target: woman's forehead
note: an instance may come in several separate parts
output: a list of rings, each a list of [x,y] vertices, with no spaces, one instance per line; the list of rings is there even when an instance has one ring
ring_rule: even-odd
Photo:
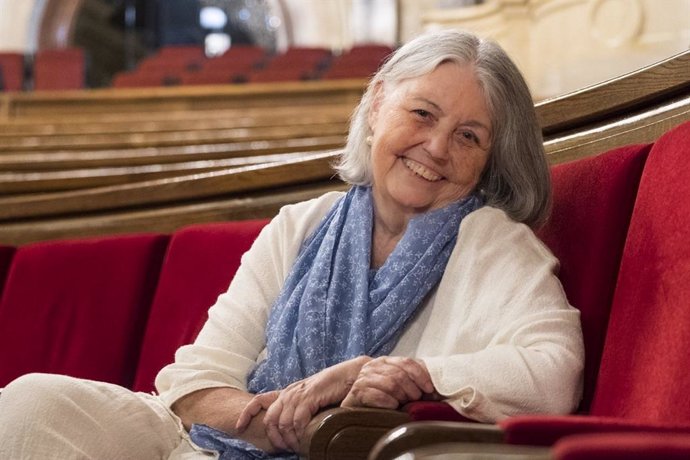
[[[421,74],[400,79],[386,82],[385,85],[390,93],[400,90],[409,91],[410,89],[425,90],[439,93],[465,89],[470,90],[475,89],[481,91],[481,86],[473,65],[459,63],[452,61],[446,61],[441,63],[427,72]]]
[[[457,64],[452,61],[438,66],[430,72],[423,75],[389,83],[384,91],[384,97],[391,98],[391,102],[409,100],[427,101],[437,106],[440,110],[451,111],[459,106],[466,107],[472,107],[481,112],[488,112],[484,91],[478,80],[474,67],[468,64]]]

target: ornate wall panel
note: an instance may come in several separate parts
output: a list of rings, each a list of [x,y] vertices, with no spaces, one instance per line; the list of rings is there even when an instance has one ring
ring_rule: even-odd
[[[482,4],[470,7],[433,9],[424,16],[424,28],[445,27],[464,28],[495,39],[512,55],[524,73],[537,99],[554,96],[605,80],[653,63],[687,49],[690,45],[690,0],[666,0],[662,3],[655,0],[487,0]]]

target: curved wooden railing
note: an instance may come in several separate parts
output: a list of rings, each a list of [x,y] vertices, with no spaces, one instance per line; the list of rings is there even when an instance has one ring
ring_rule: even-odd
[[[361,80],[327,80],[240,85],[190,86],[119,89],[112,88],[87,90],[50,92],[46,91],[0,94],[0,122],[26,120],[46,121],[66,117],[71,120],[91,121],[95,116],[105,116],[107,120],[135,118],[146,119],[150,116],[164,118],[168,115],[175,117],[179,113],[209,110],[239,110],[290,108],[308,108],[317,109],[342,104],[356,105],[364,89],[365,82]]]
[[[553,164],[595,154],[620,145],[650,142],[674,126],[688,119],[690,88],[690,51],[686,51],[665,60],[614,79],[568,94],[538,103],[536,107],[543,132],[546,150]]]
[[[9,146],[0,154],[0,199],[0,243],[17,244],[38,240],[134,231],[170,231],[189,223],[272,216],[284,204],[316,196],[327,190],[345,188],[334,176],[331,164],[338,154],[333,149],[343,145],[347,118],[361,96],[364,81],[332,81],[234,87],[183,88],[147,90],[104,90],[55,94],[22,94],[2,99],[4,118],[0,124],[13,128],[0,137],[17,141],[23,134],[37,141],[36,150],[13,151]],[[628,75],[537,104],[550,163],[557,163],[599,153],[619,145],[649,142],[672,127],[690,119],[690,51]],[[138,125],[142,126],[136,135],[189,132],[189,144],[142,147],[133,143],[106,148],[88,147],[66,151],[50,136],[133,136]],[[233,141],[216,133],[234,129],[254,129],[263,139]],[[289,126],[293,124],[280,139],[269,139],[268,133]],[[45,189],[29,187],[31,181],[52,185]],[[199,141],[203,135],[217,136],[214,142]],[[53,147],[41,150],[39,140],[44,139]],[[324,132],[319,128],[331,123],[334,131]],[[210,121],[223,119],[224,126]],[[30,176],[42,170],[45,176]]]

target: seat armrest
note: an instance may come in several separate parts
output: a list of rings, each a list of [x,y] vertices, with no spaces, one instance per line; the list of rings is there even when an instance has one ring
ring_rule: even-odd
[[[409,415],[402,411],[394,410],[363,408],[343,408],[337,407],[322,412],[316,415],[309,424],[302,440],[300,452],[302,456],[314,460],[327,460],[362,458],[366,458],[376,442],[390,430],[410,421]]]
[[[443,443],[460,443],[499,444],[504,442],[503,431],[496,425],[492,425],[468,422],[428,421],[407,423],[390,431],[378,440],[371,452],[369,458],[373,460],[386,460],[393,459],[414,448]]]

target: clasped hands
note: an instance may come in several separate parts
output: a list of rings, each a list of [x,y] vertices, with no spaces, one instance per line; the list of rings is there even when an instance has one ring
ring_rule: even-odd
[[[330,367],[318,373],[290,385],[283,389],[255,395],[244,408],[237,421],[236,428],[240,434],[244,431],[255,417],[265,410],[263,421],[267,438],[276,450],[298,452],[300,440],[313,416],[323,408],[339,404],[343,407],[368,407],[394,409],[407,402],[418,400],[435,393],[429,373],[424,364],[411,358],[386,356],[373,359],[365,356],[361,356]]]

